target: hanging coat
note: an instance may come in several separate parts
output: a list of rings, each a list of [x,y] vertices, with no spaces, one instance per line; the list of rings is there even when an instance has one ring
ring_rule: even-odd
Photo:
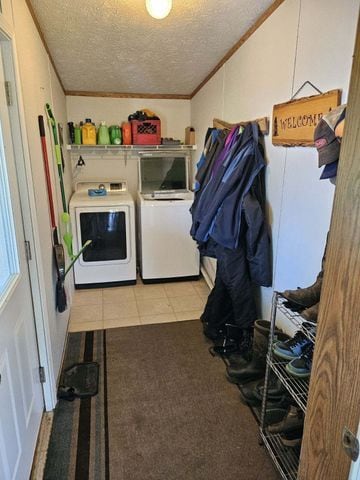
[[[248,261],[250,278],[256,285],[271,286],[270,245],[269,237],[263,211],[265,200],[263,181],[263,170],[265,163],[258,142],[258,124],[248,124],[241,137],[214,176],[204,188],[196,208],[192,210],[193,220],[191,234],[201,247],[200,252],[207,255],[206,248],[207,241],[211,238],[218,244],[230,250],[238,248],[243,237],[245,241],[246,257]]]

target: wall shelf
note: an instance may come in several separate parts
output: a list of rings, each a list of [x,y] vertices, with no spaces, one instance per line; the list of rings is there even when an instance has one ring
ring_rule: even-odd
[[[150,154],[153,152],[159,152],[175,154],[180,152],[187,153],[191,156],[192,152],[198,149],[196,145],[169,144],[153,145],[82,145],[68,144],[66,147],[70,154],[71,161],[77,161],[79,156],[83,156],[85,160],[108,159],[106,160],[120,159],[125,160],[125,167],[129,158],[131,163],[135,159],[141,154]]]
[[[160,144],[162,145],[77,145],[71,144],[66,147],[68,151],[81,153],[82,152],[100,153],[107,151],[116,153],[117,152],[125,152],[152,151],[193,151],[197,149],[197,145]]]

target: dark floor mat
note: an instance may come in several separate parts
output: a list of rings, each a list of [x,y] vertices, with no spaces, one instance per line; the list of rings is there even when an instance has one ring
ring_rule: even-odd
[[[260,446],[258,425],[248,407],[241,403],[238,389],[226,380],[224,364],[221,358],[208,355],[208,344],[204,339],[200,320],[137,326],[70,334],[64,368],[68,368],[75,363],[98,361],[100,368],[98,395],[69,402],[60,399],[55,412],[45,471],[44,480],[257,480],[275,480],[279,479],[264,448]]]
[[[64,398],[62,399],[72,400],[75,398],[85,398],[94,396],[98,393],[99,373],[99,364],[96,362],[84,362],[82,363],[77,363],[68,368],[63,372],[60,385],[58,391],[58,398]]]

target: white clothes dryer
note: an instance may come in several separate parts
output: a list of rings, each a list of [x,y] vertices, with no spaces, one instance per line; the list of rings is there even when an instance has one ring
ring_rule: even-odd
[[[134,200],[128,192],[126,182],[122,181],[114,182],[80,182],[76,184],[74,193],[70,201],[70,213],[72,226],[74,251],[79,251],[82,245],[88,240],[92,240],[91,244],[82,254],[74,266],[75,288],[86,288],[112,286],[136,283],[136,262],[135,213]]]

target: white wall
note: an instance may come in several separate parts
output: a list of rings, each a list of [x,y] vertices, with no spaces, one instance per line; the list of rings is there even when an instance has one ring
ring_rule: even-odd
[[[199,148],[207,128],[212,125],[212,117],[219,117],[230,122],[249,120],[264,116],[271,118],[273,105],[289,100],[293,94],[307,79],[323,91],[339,88],[343,91],[342,102],[346,102],[359,6],[359,0],[349,0],[340,3],[335,0],[286,0],[243,45],[191,101],[192,124],[197,131]],[[261,288],[263,318],[269,318],[270,312],[272,291],[311,285],[320,269],[322,255],[330,220],[334,187],[329,181],[318,180],[321,172],[317,167],[317,156],[315,148],[289,148],[272,146],[271,135],[265,137],[266,160],[268,164],[266,174],[268,218],[270,222],[273,253],[273,288]],[[300,93],[299,97],[317,93],[307,87]]]
[[[42,300],[49,341],[47,349],[51,366],[54,386],[53,398],[56,399],[56,388],[55,384],[60,370],[69,316],[70,308],[62,314],[57,314],[55,306],[55,289],[56,277],[53,263],[52,240],[47,194],[38,124],[38,115],[43,115],[46,124],[45,102],[51,103],[55,115],[60,123],[66,123],[66,108],[65,97],[51,65],[26,4],[25,0],[13,0],[13,10],[16,44],[23,101],[25,113],[26,131],[28,141],[32,175],[35,191],[37,224],[40,240],[42,270],[40,275],[44,293]],[[59,185],[56,166],[52,148],[50,128],[46,132],[48,154],[55,198],[56,209],[60,217],[62,209]],[[71,174],[70,169],[65,169],[65,176],[67,196],[71,191]],[[69,276],[67,283],[68,302],[71,302],[72,281]]]
[[[112,98],[67,96],[66,100],[68,120],[77,123],[89,117],[97,126],[103,119],[108,126],[121,123],[127,120],[128,115],[142,109],[147,108],[156,113],[161,121],[161,137],[171,137],[184,141],[185,127],[190,126],[190,100],[184,100]],[[135,197],[138,185],[137,164],[136,158],[129,155],[125,158],[124,154],[106,154],[102,156],[82,155],[87,165],[79,169],[75,167],[79,155],[74,155],[71,164],[73,172],[74,181],[118,179],[127,180],[130,193]]]

